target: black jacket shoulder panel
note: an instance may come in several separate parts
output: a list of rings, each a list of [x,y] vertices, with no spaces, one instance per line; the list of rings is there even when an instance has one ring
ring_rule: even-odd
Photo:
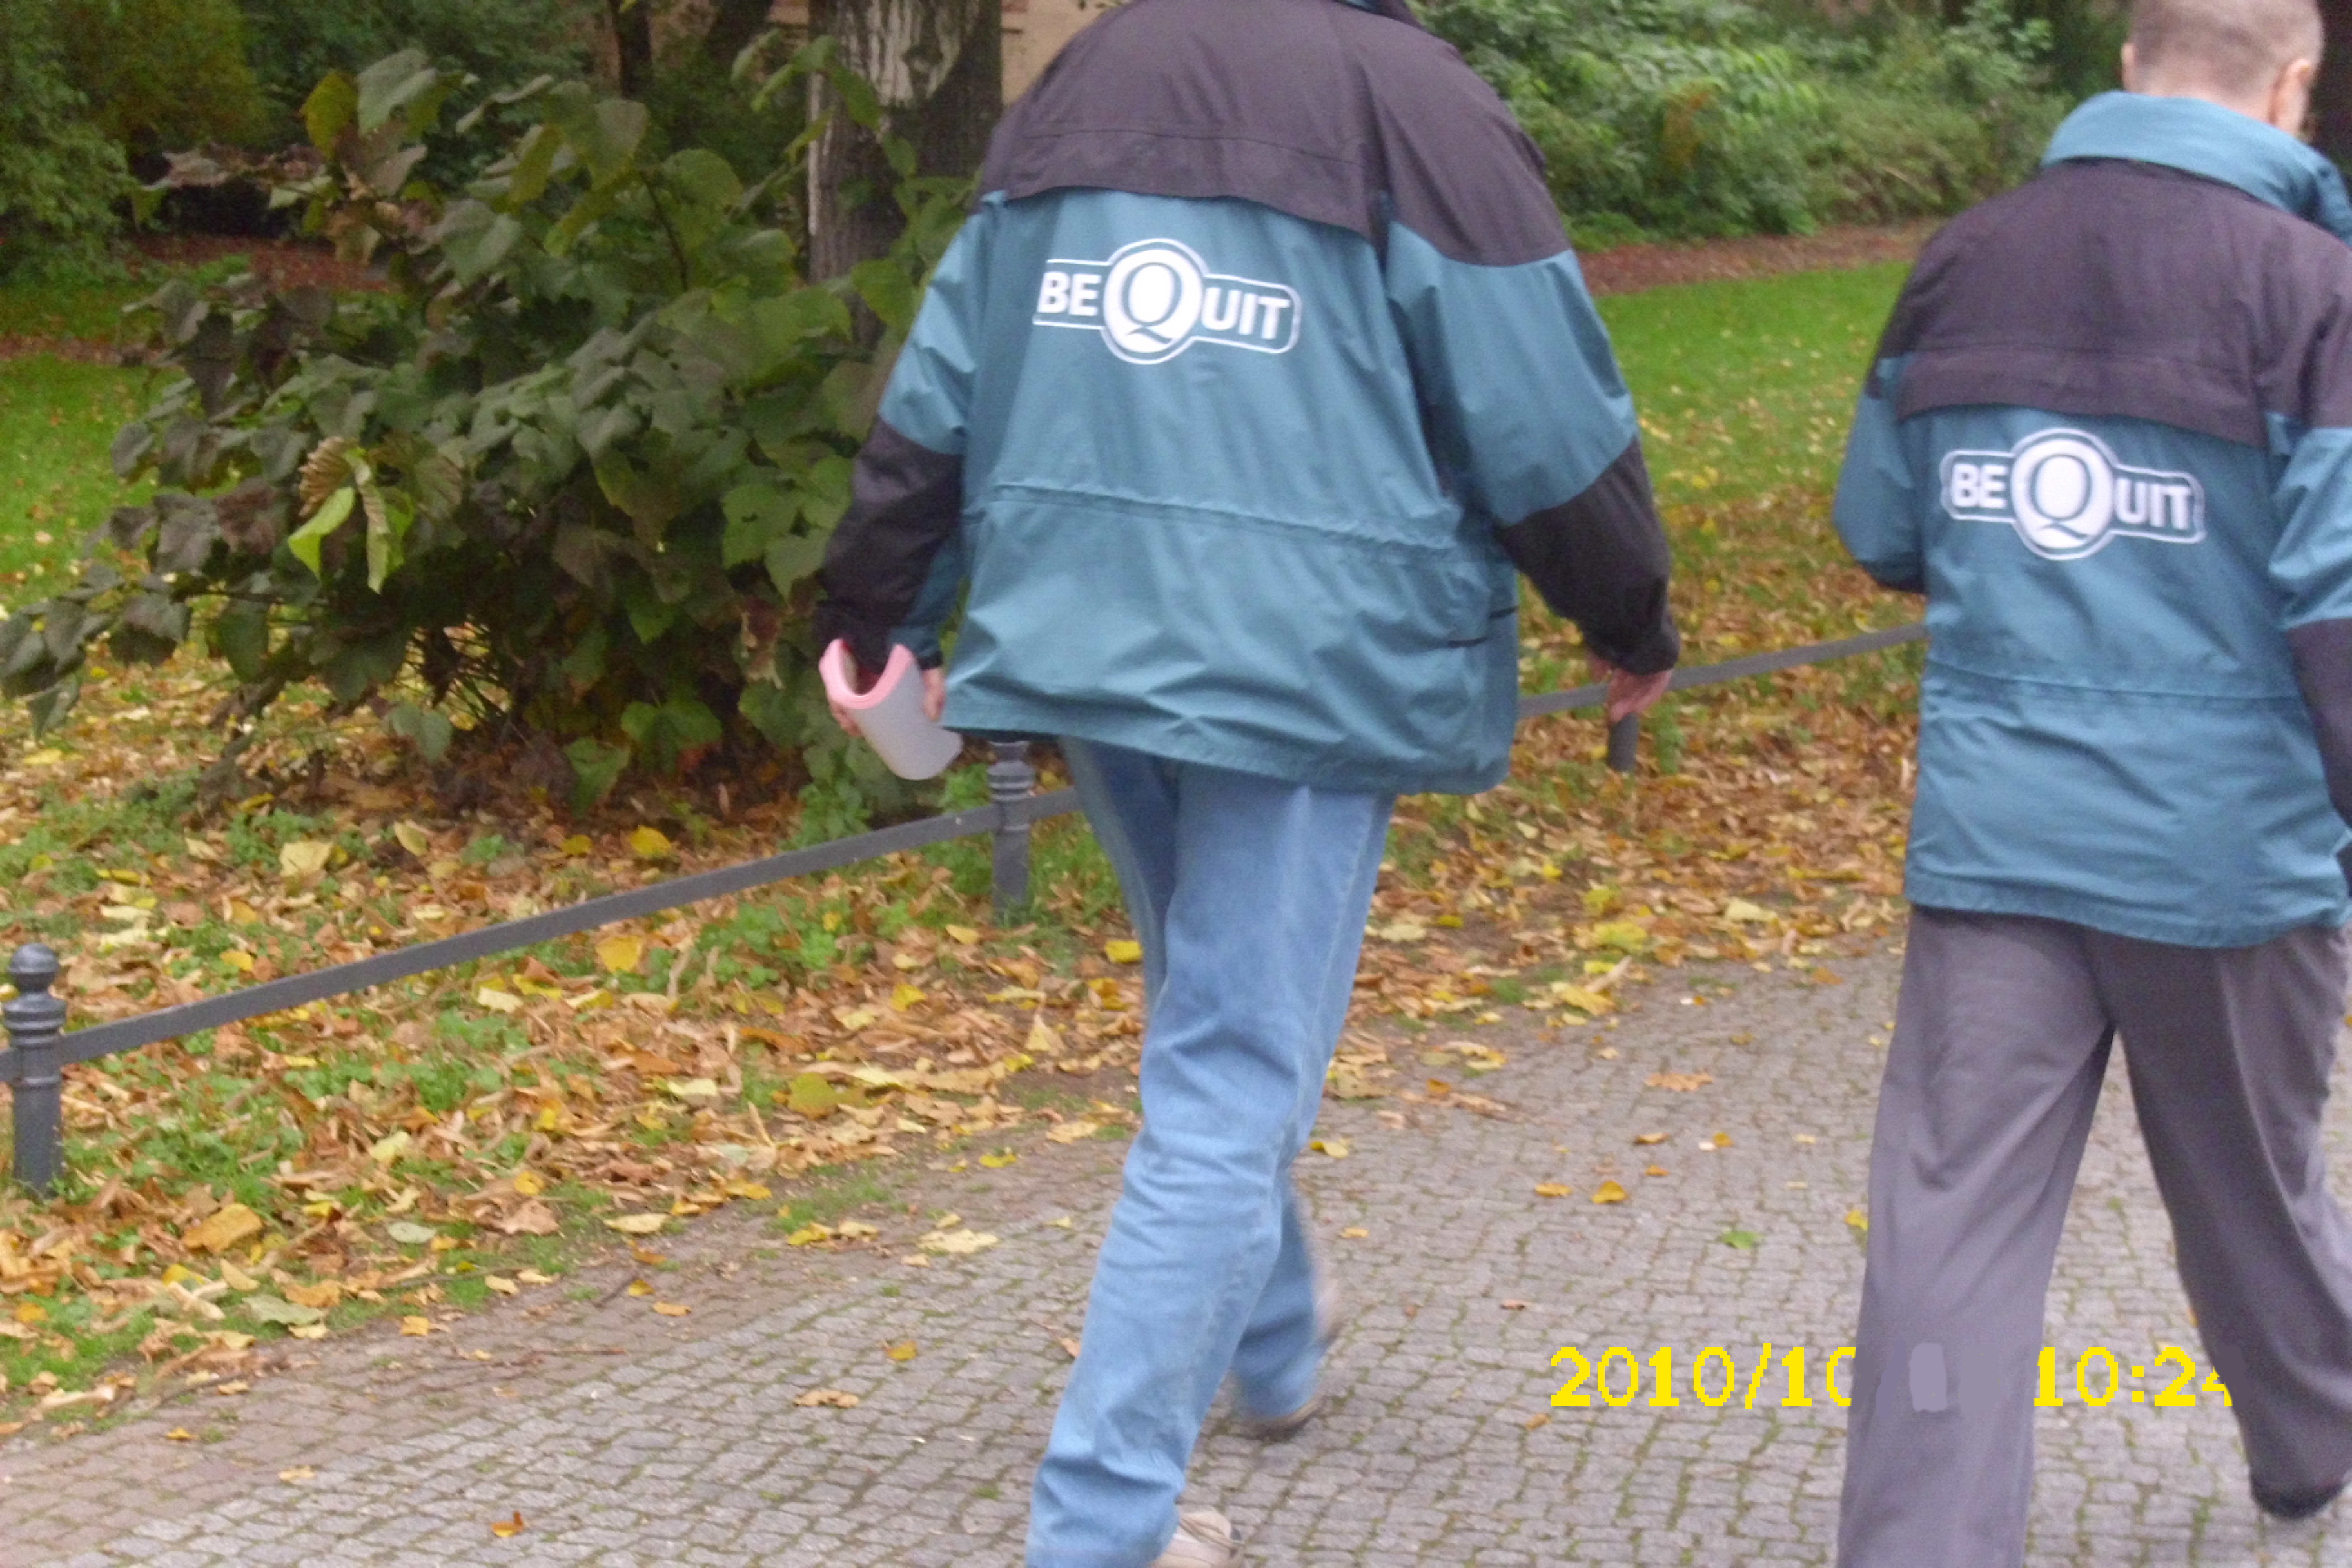
[[[1541,161],[1500,100],[1449,47],[1417,26],[1332,0],[1133,0],[1084,29],[998,126],[980,186],[1015,200],[1056,189],[1089,187],[1178,197],[1244,199],[1379,242],[1391,213],[1454,259],[1497,265],[1538,259],[1568,248],[1566,237],[1541,176]]]
[[[2161,166],[2117,160],[2085,160],[2055,164],[2021,187],[1983,204],[1948,225],[1927,247],[1889,325],[1881,353],[1909,356],[1896,411],[1902,418],[1939,407],[1987,404],[2032,406],[2070,415],[2147,418],[2245,445],[2267,445],[2266,414],[2308,425],[2352,423],[2352,356],[2344,325],[2352,323],[2352,250],[2321,229],[2231,186]]]

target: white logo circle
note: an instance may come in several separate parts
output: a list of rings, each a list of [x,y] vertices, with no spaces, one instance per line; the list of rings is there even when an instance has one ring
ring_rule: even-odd
[[[1104,285],[1104,334],[1116,353],[1136,363],[1155,363],[1173,357],[1188,345],[1202,313],[1205,266],[1190,250],[1171,241],[1153,239],[1124,249],[1112,258]]]
[[[2009,488],[2019,531],[2031,549],[2049,558],[2063,559],[2089,554],[2101,545],[2114,520],[2116,483],[2114,459],[2098,443],[2074,433],[2053,433],[2033,439],[2016,452]]]

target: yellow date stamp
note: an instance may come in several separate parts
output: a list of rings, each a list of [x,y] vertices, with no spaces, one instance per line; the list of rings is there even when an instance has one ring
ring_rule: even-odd
[[[1686,1375],[1678,1375],[1676,1348],[1661,1345],[1642,1357],[1627,1345],[1606,1346],[1594,1360],[1578,1346],[1564,1346],[1551,1358],[1554,1368],[1568,1364],[1570,1376],[1550,1397],[1553,1406],[1591,1407],[1596,1402],[1618,1409],[1634,1405],[1648,1386],[1647,1407],[1677,1407],[1686,1395],[1703,1407],[1722,1408],[1737,1400],[1742,1409],[1813,1407],[1815,1387],[1828,1404],[1849,1407],[1852,1345],[1834,1347],[1815,1364],[1811,1346],[1764,1342],[1748,1365],[1728,1345],[1706,1345],[1688,1360]],[[2199,1383],[2200,1363],[2188,1349],[2167,1342],[2150,1362],[2126,1363],[2105,1345],[2088,1345],[2074,1358],[2071,1400],[2063,1397],[2058,1348],[2044,1345],[2038,1355],[2034,1407],[2058,1407],[2073,1402],[2101,1409],[2117,1401],[2168,1408],[2196,1407],[2200,1391],[2231,1404],[2227,1386],[2209,1369]]]

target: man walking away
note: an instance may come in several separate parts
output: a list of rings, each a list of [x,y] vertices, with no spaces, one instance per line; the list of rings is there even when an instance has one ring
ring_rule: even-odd
[[[1204,1414],[1229,1372],[1241,1414],[1279,1435],[1311,1415],[1329,1330],[1289,1169],[1307,1140],[1349,996],[1394,795],[1487,790],[1507,773],[1517,682],[1515,563],[1613,670],[1613,711],[1654,701],[1679,649],[1666,605],[1667,559],[1626,393],[1528,142],[1497,98],[1395,0],[1131,0],[1083,32],[998,129],[974,214],[938,272],[857,468],[855,504],[828,552],[818,636],[846,638],[861,668],[877,671],[895,635],[935,658],[937,624],[968,579],[946,719],[966,733],[1056,736],[1144,942],[1150,1015],[1140,1074],[1144,1122],[1100,1256],[1081,1346],[1035,1486],[1027,1561],[1035,1568],[1216,1568],[1240,1560],[1223,1519],[1176,1507]]]
[[[2346,817],[2352,815],[2352,210],[2335,168],[2298,141],[2323,37],[2312,0],[2141,0],[2123,61],[2126,90],[2092,99],[2060,128],[2038,178],[1956,220],[1932,242],[1895,310],[1859,414],[1835,510],[1845,542],[1880,583],[1927,595],[1930,636],[1906,892],[1916,907],[1871,1156],[1871,1212],[1838,1559],[1847,1568],[2016,1568],[2024,1552],[2038,1351],[2055,1247],[2113,1042],[2118,1037],[2206,1363],[2227,1384],[2260,1507],[2289,1520],[2326,1508],[2352,1472],[2352,1236],[2327,1189],[2319,1126],[2346,985]],[[2156,1343],[2124,1357],[2159,1374]]]

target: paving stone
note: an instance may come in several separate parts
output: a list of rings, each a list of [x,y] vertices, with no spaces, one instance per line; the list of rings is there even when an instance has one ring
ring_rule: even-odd
[[[1891,951],[1838,965],[1842,984],[1729,966],[1667,977],[1615,1026],[1544,1034],[1528,1022],[1476,1029],[1511,1060],[1471,1085],[1500,1115],[1391,1100],[1329,1107],[1324,1131],[1349,1141],[1349,1158],[1307,1157],[1301,1181],[1351,1313],[1328,1369],[1328,1413],[1292,1442],[1260,1447],[1213,1418],[1194,1461],[1192,1497],[1233,1514],[1259,1568],[1595,1564],[1822,1568],[1832,1551],[1843,1416],[1821,1384],[1830,1352],[1851,1336],[1862,1255],[1843,1215],[1862,1201],[1871,1114],[1899,958]],[[894,1179],[928,1213],[951,1206],[1003,1245],[922,1269],[897,1263],[920,1218],[871,1253],[784,1251],[753,1222],[719,1215],[677,1239],[663,1296],[693,1303],[693,1317],[650,1323],[618,1268],[574,1277],[599,1299],[511,1302],[430,1342],[358,1335],[228,1401],[192,1399],[93,1436],[0,1445],[0,1558],[14,1564],[118,1565],[732,1564],[952,1568],[1019,1563],[1027,1487],[1069,1364],[1057,1342],[1081,1326],[1088,1271],[1118,1183],[1114,1147],[1043,1147],[989,1179],[932,1172]],[[2105,1344],[2129,1368],[2193,1337],[2118,1063],[2097,1119],[2050,1306],[2066,1405],[2042,1412],[2029,1565],[2352,1563],[2352,1520],[2282,1528],[2256,1516],[2227,1411],[2082,1404],[2072,1384],[2076,1356]],[[1580,1409],[1552,1406],[1563,1344],[1608,1364],[1610,1395]],[[226,1434],[201,1447],[161,1440],[192,1408]],[[1672,1346],[1677,1405],[1654,1405],[1653,1354]],[[1811,1406],[1784,1407],[1790,1350],[1802,1346]],[[802,1408],[793,1397],[821,1385],[859,1394],[856,1409]],[[1646,1087],[1664,1071],[1714,1076],[1695,1094]],[[1730,1359],[1709,1358],[1708,1404],[1689,1382],[1706,1346]],[[1623,1205],[1588,1201],[1604,1176],[1631,1190]],[[2352,1155],[2352,1124],[2336,1116],[2329,1148]],[[881,1347],[911,1337],[919,1358],[892,1364]],[[520,1510],[527,1528],[509,1541],[488,1528]],[[308,1484],[276,1479],[292,1463],[319,1468]],[[1556,1180],[1579,1195],[1547,1201],[1532,1188]]]

